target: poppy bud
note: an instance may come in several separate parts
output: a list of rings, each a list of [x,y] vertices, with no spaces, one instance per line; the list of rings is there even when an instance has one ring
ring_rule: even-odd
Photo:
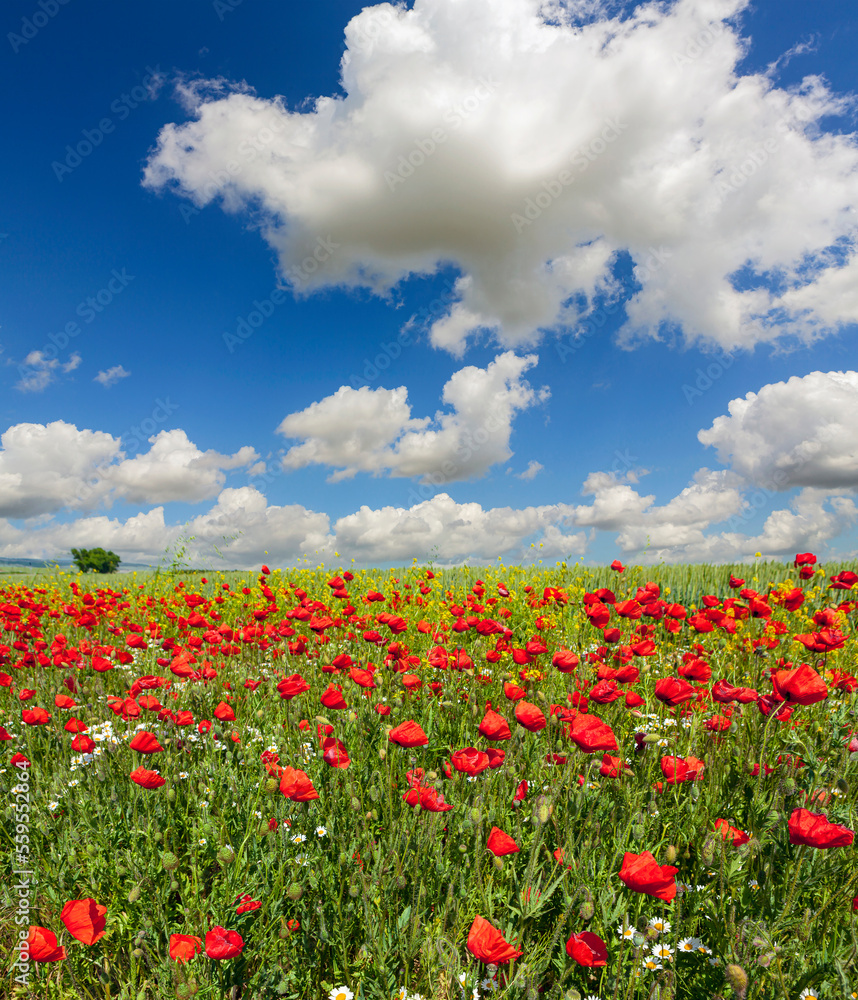
[[[178,858],[173,852],[166,851],[161,854],[161,864],[164,870],[168,871],[172,871],[178,868],[180,863]]]
[[[665,854],[666,859],[666,863],[670,865],[674,865],[676,861],[678,852],[676,846],[672,845],[668,845]]]
[[[641,933],[645,933],[648,928],[648,920],[646,916],[642,915],[638,917],[635,926],[637,931]]]
[[[632,834],[635,839],[639,840],[644,838],[646,832],[644,827],[640,825],[636,825],[632,827]]]
[[[127,899],[129,903],[134,903],[139,899],[141,894],[141,890],[139,885],[132,888],[128,894]]]
[[[781,787],[782,791],[785,796],[791,796],[795,794],[797,790],[797,786],[795,781],[792,777],[788,777],[783,780]]]
[[[231,846],[225,845],[217,851],[217,862],[223,867],[233,863],[235,859],[235,853]]]
[[[714,861],[715,849],[715,841],[708,837],[703,846],[701,853],[701,859],[704,864],[708,866],[712,865]]]
[[[772,809],[767,813],[766,820],[766,825],[771,826],[777,826],[781,819],[780,813],[776,809]]]
[[[537,800],[536,817],[539,823],[543,825],[548,822],[553,812],[553,807],[550,800],[545,796],[540,796]]]
[[[643,742],[648,745],[650,745],[658,742],[661,737],[655,733],[646,733],[643,738]]]
[[[289,899],[294,902],[300,900],[303,894],[303,888],[300,883],[291,883],[288,888],[286,894]]]
[[[387,753],[386,748],[383,747],[379,749],[379,757],[382,761],[386,759],[386,757]]]
[[[493,863],[494,867],[498,870],[502,870],[504,866],[504,861],[502,857],[493,857]]]
[[[584,901],[579,908],[579,915],[582,921],[587,922],[592,919],[595,913],[595,908],[592,901]]]
[[[180,885],[174,878],[170,883],[170,891],[174,892],[179,891]]]
[[[132,950],[132,956],[136,958],[142,958],[144,953],[140,948],[136,948]]]
[[[836,783],[836,787],[839,791],[845,795],[848,794],[849,788],[848,784],[845,779],[839,778]]]
[[[725,978],[739,998],[743,1000],[746,995],[748,984],[748,975],[739,965],[731,964],[725,967]]]
[[[350,801],[351,810],[356,812],[360,810],[361,804],[359,800],[354,796]]]
[[[473,823],[478,823],[481,818],[481,814],[479,809],[475,808],[471,808],[469,814],[470,818]]]
[[[776,957],[776,952],[768,952],[761,955],[757,958],[757,965],[763,968],[768,968]]]
[[[403,875],[399,875],[396,879],[396,883],[398,888],[403,889],[407,886],[407,879]]]
[[[350,897],[354,898],[358,897],[360,893],[360,889],[358,884],[353,882],[354,883],[350,883],[348,891]]]
[[[176,797],[175,791],[172,787],[167,790],[166,796],[169,802],[174,802]]]

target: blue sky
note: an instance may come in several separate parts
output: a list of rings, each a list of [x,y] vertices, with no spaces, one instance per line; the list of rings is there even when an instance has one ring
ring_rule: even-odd
[[[312,7],[251,0],[97,7],[82,0],[10,0],[3,12],[6,158],[0,233],[0,556],[63,557],[71,546],[106,546],[128,561],[154,563],[184,535],[198,564],[400,564],[582,559],[588,562],[728,561],[813,550],[826,559],[855,557],[858,477],[858,260],[855,243],[858,178],[854,60],[858,15],[852,5],[689,0],[659,7],[588,1],[430,0],[370,6],[339,0]]]

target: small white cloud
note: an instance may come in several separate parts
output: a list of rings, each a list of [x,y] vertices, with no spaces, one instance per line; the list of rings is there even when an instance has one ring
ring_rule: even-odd
[[[107,389],[118,381],[129,376],[131,373],[125,370],[121,364],[110,368],[105,371],[99,371],[93,380],[98,382]]]
[[[24,359],[19,368],[20,377],[15,387],[21,392],[41,392],[57,379],[59,373],[67,374],[75,370],[81,364],[81,356],[76,352],[72,354],[66,362],[61,362],[57,359],[47,356],[42,350],[33,350]]]
[[[533,480],[544,468],[542,464],[532,459],[525,470],[517,475],[517,478],[527,481]]]

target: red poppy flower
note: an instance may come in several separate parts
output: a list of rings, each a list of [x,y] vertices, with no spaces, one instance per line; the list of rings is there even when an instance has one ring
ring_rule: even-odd
[[[818,632],[796,635],[793,641],[799,641],[810,651],[822,653],[827,653],[843,647],[846,641],[846,635],[839,629],[823,629]]]
[[[142,753],[149,754],[165,750],[153,734],[145,730],[137,733],[129,745],[131,749]]]
[[[96,744],[92,739],[85,734],[80,734],[75,736],[71,743],[72,748],[75,752],[84,754],[91,753],[94,749]]]
[[[25,724],[30,725],[42,725],[48,722],[51,717],[47,711],[40,707],[35,707],[34,709],[22,709],[22,719]]]
[[[323,740],[322,744],[323,758],[326,763],[335,768],[344,769],[350,766],[351,760],[343,743],[335,738],[331,737]]]
[[[393,742],[403,747],[409,748],[426,745],[429,742],[428,737],[419,724],[412,720],[408,720],[393,728],[388,735],[389,742]]]
[[[362,687],[369,689],[375,689],[376,685],[373,678],[373,672],[367,669],[363,669],[352,666],[349,671],[349,677],[356,683]]]
[[[817,563],[817,558],[813,553],[807,552],[809,553],[801,553],[796,555],[794,562],[794,567],[797,567],[805,565],[813,565]]]
[[[87,945],[91,945],[98,941],[105,933],[106,918],[106,907],[98,904],[91,898],[68,901],[61,911],[61,918],[70,934],[78,940]]]
[[[567,954],[580,965],[587,967],[594,967],[607,966],[607,948],[605,943],[599,936],[587,931],[577,934],[572,934],[567,941],[566,948]]]
[[[321,704],[330,709],[335,710],[339,710],[347,708],[347,704],[345,700],[341,689],[331,684],[327,688],[320,697]]]
[[[619,749],[614,733],[609,725],[595,716],[589,715],[577,714],[568,724],[565,731],[568,737],[586,753],[603,752],[613,752]]]
[[[772,676],[772,682],[775,693],[787,701],[805,705],[810,705],[825,700],[828,695],[828,688],[818,673],[807,664],[802,664],[794,669],[777,671]]]
[[[655,687],[655,694],[656,698],[671,707],[696,698],[698,693],[696,688],[681,679],[669,677],[657,681]]]
[[[759,697],[759,693],[752,689],[743,687],[735,687],[725,680],[721,679],[716,682],[712,688],[712,696],[714,700],[723,703],[727,703],[733,701],[737,701],[741,703],[750,703],[756,701]]]
[[[301,770],[286,767],[283,771],[279,787],[282,794],[288,799],[300,802],[305,802],[318,799],[319,795],[307,774]]]
[[[668,902],[675,897],[677,889],[674,877],[679,868],[668,865],[660,866],[649,851],[645,851],[640,854],[625,852],[619,877],[628,887],[634,891],[656,897]]]
[[[493,748],[487,748],[486,753],[489,759],[489,768],[493,769],[501,766],[505,759],[505,751]]]
[[[17,751],[11,758],[10,762],[13,767],[18,767],[22,766],[28,769],[31,765],[30,760],[24,755]]]
[[[169,953],[171,959],[180,963],[186,962],[190,960],[198,953],[202,950],[202,942],[200,938],[196,936],[180,934],[171,934],[170,938]]]
[[[507,740],[511,739],[511,732],[508,723],[502,716],[488,708],[479,726],[479,733],[488,739],[495,740]]]
[[[412,786],[410,791],[403,795],[403,800],[412,807],[419,805],[424,810],[432,812],[442,812],[452,810],[452,805],[446,803],[442,795],[433,788],[419,784]]]
[[[473,747],[468,747],[451,754],[451,763],[456,770],[472,776],[476,775],[489,768],[489,759],[486,753]]]
[[[227,703],[221,700],[214,710],[214,717],[221,721],[234,721],[236,717],[233,708]]]
[[[165,784],[165,780],[161,775],[154,771],[148,770],[140,766],[130,773],[129,777],[136,783],[144,788],[151,789],[159,787]]]
[[[276,688],[281,698],[285,700],[290,700],[299,694],[310,689],[310,686],[300,674],[296,673],[280,681]]]
[[[662,756],[661,761],[661,770],[668,784],[680,783],[703,779],[704,762],[692,756],[685,758],[674,756]]]
[[[373,707],[376,713],[382,716],[386,716],[390,714],[391,709],[389,705],[381,704],[377,704]]]
[[[790,843],[797,845],[806,845],[822,849],[851,845],[854,840],[854,831],[842,825],[831,823],[824,814],[811,812],[806,809],[796,808],[789,819],[788,826]]]
[[[242,937],[235,931],[217,925],[206,933],[205,944],[206,956],[216,960],[223,960],[233,958],[242,952],[244,945]]]
[[[467,941],[467,948],[479,961],[488,964],[501,965],[520,957],[523,953],[507,942],[500,931],[479,915],[476,916],[470,929]]]
[[[552,659],[552,663],[561,673],[572,673],[578,666],[580,661],[578,656],[573,652],[566,650],[560,650],[555,653]]]
[[[632,771],[620,757],[604,754],[600,769],[600,774],[605,777],[619,778],[623,774],[632,774]]]
[[[487,842],[487,849],[492,852],[495,856],[502,856],[521,851],[515,840],[497,827],[493,826],[490,832]]]
[[[528,790],[528,782],[523,779],[517,787],[516,791],[513,798],[513,801],[523,801],[526,797]]]
[[[724,840],[730,839],[734,846],[739,846],[746,843],[750,840],[750,835],[745,832],[730,825],[727,820],[720,818],[715,821],[715,830],[720,832]]]
[[[64,960],[67,956],[65,947],[58,946],[55,934],[47,928],[30,925],[27,941],[27,947],[30,959],[35,962],[54,962]]]
[[[543,729],[547,726],[547,720],[543,712],[535,705],[522,701],[517,704],[515,710],[515,717],[519,724],[529,731],[533,732],[537,732]]]
[[[261,901],[254,901],[249,894],[243,894],[237,901],[237,907],[236,911],[237,915],[241,915],[242,913],[254,911],[262,907]]]

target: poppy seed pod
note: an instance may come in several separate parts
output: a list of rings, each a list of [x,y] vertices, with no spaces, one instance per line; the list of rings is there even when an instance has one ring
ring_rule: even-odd
[[[134,903],[140,898],[141,892],[140,886],[138,884],[132,888],[128,894],[127,899],[129,903]]]

